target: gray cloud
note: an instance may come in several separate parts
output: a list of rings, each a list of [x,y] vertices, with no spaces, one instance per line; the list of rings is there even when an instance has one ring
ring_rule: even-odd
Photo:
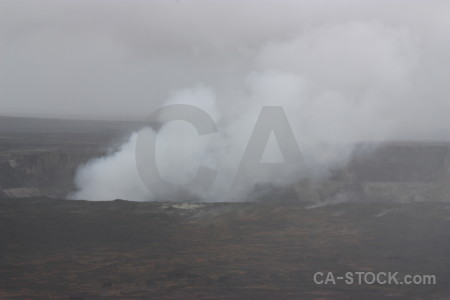
[[[184,103],[214,110],[220,134],[200,141],[186,132],[186,125],[165,132],[160,147],[164,148],[158,162],[168,180],[187,180],[197,166],[205,163],[220,171],[216,186],[206,200],[219,199],[231,182],[238,166],[258,113],[263,105],[279,105],[284,107],[307,162],[316,177],[325,176],[329,169],[347,163],[355,144],[366,141],[449,139],[448,114],[450,110],[450,34],[450,5],[449,1],[317,0],[287,1],[188,1],[113,1],[109,0],[71,1],[15,1],[5,0],[0,3],[0,110],[2,114],[94,118],[129,118],[142,119],[163,103]],[[153,199],[140,180],[135,166],[134,145],[136,137],[135,133],[121,150],[110,156],[91,162],[79,169],[76,180],[79,192],[72,197],[90,199],[110,199],[116,197],[138,200]],[[183,140],[183,147],[174,146],[173,142]]]
[[[348,1],[136,1],[49,1],[21,1],[5,0],[0,2],[0,111],[4,114],[14,114],[115,118],[129,117],[142,118],[166,99],[174,91],[197,84],[203,84],[214,87],[219,98],[225,98],[220,103],[233,101],[242,88],[243,82],[250,72],[258,69],[262,58],[273,44],[292,43],[324,28],[333,27],[336,31],[352,22],[376,22],[380,30],[398,32],[394,39],[411,36],[417,39],[418,65],[412,79],[414,97],[446,108],[450,93],[447,82],[450,44],[447,31],[450,26],[448,19],[449,5],[447,1]],[[328,60],[338,68],[338,61],[345,67],[346,62],[329,55]],[[326,79],[331,85],[337,77],[331,71]],[[330,36],[329,47],[334,47],[333,42],[346,43]],[[387,82],[396,72],[386,75]],[[435,114],[429,109],[423,113]],[[374,72],[370,67],[364,71]],[[338,32],[328,34],[338,36]]]

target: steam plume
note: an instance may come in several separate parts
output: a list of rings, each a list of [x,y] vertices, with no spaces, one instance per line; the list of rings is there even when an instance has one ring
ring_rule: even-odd
[[[325,177],[330,169],[345,165],[357,143],[374,141],[443,139],[448,137],[446,120],[450,105],[449,85],[445,82],[450,76],[448,67],[450,48],[449,37],[442,29],[444,25],[449,25],[438,10],[448,10],[448,4],[437,1],[425,10],[422,23],[415,21],[406,9],[418,9],[422,6],[415,2],[411,6],[399,4],[385,13],[388,3],[368,1],[372,12],[352,2],[344,2],[346,10],[341,8],[330,14],[305,0],[302,7],[311,13],[310,17],[303,11],[304,22],[288,23],[294,19],[289,17],[267,33],[265,23],[256,21],[254,27],[244,26],[242,35],[233,26],[221,33],[215,32],[207,38],[217,42],[215,50],[204,50],[212,56],[205,57],[206,68],[218,65],[216,59],[228,49],[233,53],[228,62],[235,65],[211,81],[194,73],[197,83],[175,90],[162,105],[181,103],[193,105],[207,111],[215,121],[218,128],[217,134],[199,137],[189,124],[178,122],[165,126],[158,136],[157,161],[160,173],[167,181],[178,184],[190,180],[200,164],[218,170],[218,176],[210,192],[196,195],[206,201],[222,201],[235,175],[262,106],[283,106],[313,178]],[[118,151],[107,157],[92,161],[79,169],[76,180],[79,191],[70,197],[79,199],[102,200],[121,198],[140,201],[155,200],[154,196],[142,182],[136,169],[135,148],[137,132]],[[276,143],[268,143],[265,160],[279,160]],[[193,41],[203,39],[198,32],[192,32]],[[201,4],[188,2],[181,10]],[[216,24],[213,18],[214,13],[206,21]],[[268,7],[276,3],[263,3],[261,7]],[[183,69],[186,65],[181,61],[177,68]],[[151,134],[156,134],[149,128],[144,128]],[[332,2],[318,1],[333,6]],[[287,17],[293,12],[285,11]]]

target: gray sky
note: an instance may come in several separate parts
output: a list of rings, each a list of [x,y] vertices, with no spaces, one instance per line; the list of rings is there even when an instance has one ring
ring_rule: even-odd
[[[175,1],[53,0],[30,1],[0,0],[0,115],[11,115],[96,118],[142,118],[179,90],[198,85],[210,86],[217,95],[219,107],[227,107],[240,101],[239,95],[246,92],[247,84],[252,73],[273,70],[293,73],[323,85],[320,89],[348,89],[354,92],[384,89],[388,81],[403,85],[411,99],[408,106],[400,108],[413,114],[420,110],[430,120],[443,118],[445,110],[449,108],[450,48],[450,8],[449,1],[334,1],[330,0],[298,1],[206,1],[184,0]],[[351,38],[361,32],[361,50],[342,46],[347,31],[352,32]],[[312,47],[318,49],[337,49],[337,53],[307,52]],[[368,55],[367,43],[376,53]],[[361,56],[364,62],[346,58]],[[376,60],[383,51],[390,54]],[[436,108],[422,110],[425,105]],[[364,29],[369,39],[364,41]],[[347,78],[345,74],[354,74]]]

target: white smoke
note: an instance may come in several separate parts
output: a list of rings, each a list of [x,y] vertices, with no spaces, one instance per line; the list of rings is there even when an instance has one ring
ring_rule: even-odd
[[[211,115],[219,129],[217,134],[198,137],[193,127],[182,121],[168,124],[158,133],[157,158],[158,169],[164,179],[175,184],[186,182],[194,175],[200,164],[218,170],[218,176],[209,193],[197,195],[206,201],[223,201],[235,175],[262,106],[283,106],[313,178],[325,176],[330,169],[347,163],[356,143],[402,139],[425,140],[436,137],[443,138],[438,129],[448,128],[446,121],[450,105],[447,79],[450,48],[449,38],[442,29],[446,22],[422,28],[417,24],[394,24],[377,20],[348,20],[343,13],[341,18],[333,17],[333,22],[313,24],[294,34],[288,29],[288,38],[279,33],[263,42],[257,47],[245,52],[246,62],[251,68],[244,77],[237,71],[236,78],[243,78],[240,82],[217,87],[203,83],[174,92],[163,105],[181,103],[197,106]],[[136,167],[135,147],[137,132],[115,154],[89,162],[80,168],[76,176],[76,185],[79,190],[71,198],[93,200],[108,200],[119,198],[140,201],[155,200],[155,195],[143,184]],[[270,144],[266,150],[267,160],[278,160],[276,144]],[[155,134],[152,129],[146,128],[149,134]]]

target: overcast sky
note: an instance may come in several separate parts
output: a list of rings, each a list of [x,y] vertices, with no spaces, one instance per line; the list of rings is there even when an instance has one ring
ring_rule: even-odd
[[[345,1],[304,0],[294,1],[201,1],[190,0],[138,1],[90,0],[84,1],[48,0],[32,1],[0,0],[0,115],[11,115],[96,118],[143,118],[178,90],[200,85],[211,87],[219,99],[219,105],[226,106],[234,102],[245,89],[252,72],[274,70],[299,74],[316,82],[320,81],[332,90],[350,86],[348,82],[341,83],[348,72],[359,78],[361,73],[369,81],[349,88],[372,90],[370,78],[374,77],[374,90],[380,87],[380,78],[402,85],[407,80],[405,87],[413,97],[411,108],[418,107],[422,110],[425,103],[430,103],[438,109],[428,111],[429,117],[437,112],[441,118],[449,107],[450,49],[450,1]],[[360,36],[362,47],[348,54],[352,57],[359,56],[366,60],[372,59],[364,45],[368,45],[378,37],[387,47],[374,50],[384,51],[393,47],[395,53],[377,63],[377,53],[370,68],[355,66],[358,62],[341,59],[339,55],[325,54],[324,60],[330,67],[325,77],[323,71],[328,66],[320,65],[318,71],[306,62],[310,59],[320,64],[324,56],[306,50],[310,42],[320,51],[321,45],[332,50],[337,45],[338,54],[345,56],[350,48],[339,46],[346,40],[344,32],[356,32],[350,36]],[[294,45],[292,50],[287,50],[290,60],[282,61],[272,58],[282,55],[286,45]],[[389,64],[391,57],[395,57],[391,71],[382,64]],[[350,24],[361,24],[362,31],[354,30]],[[364,40],[364,32],[375,39]],[[294,70],[289,69],[290,64],[299,66]],[[298,48],[298,58],[291,52]],[[304,74],[298,68],[307,69]]]

